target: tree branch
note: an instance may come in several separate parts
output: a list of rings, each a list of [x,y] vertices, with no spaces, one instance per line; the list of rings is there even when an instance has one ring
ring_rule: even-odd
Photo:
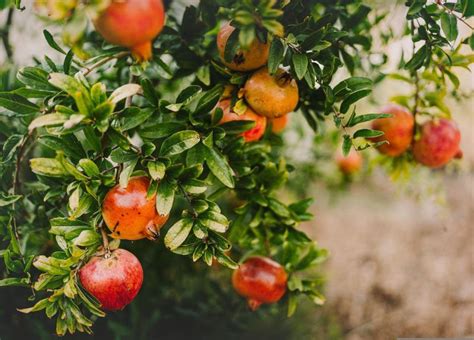
[[[12,60],[13,56],[13,50],[9,40],[10,36],[10,29],[12,25],[13,21],[14,8],[12,7],[8,10],[7,19],[5,25],[0,32],[7,59],[8,60]]]

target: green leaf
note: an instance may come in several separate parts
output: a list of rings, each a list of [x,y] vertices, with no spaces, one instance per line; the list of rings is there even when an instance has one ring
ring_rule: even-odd
[[[255,34],[255,30],[253,26],[244,26],[239,32],[239,36],[238,36],[240,44],[243,49],[245,49],[249,48],[251,44],[252,44],[256,37]]]
[[[43,34],[46,40],[50,47],[63,54],[66,54],[66,52],[58,45],[54,39],[54,38],[50,32],[46,30],[43,30]]]
[[[214,107],[215,107],[221,96],[223,92],[224,88],[222,85],[217,85],[205,93],[200,99],[195,110],[195,115],[205,114],[206,113],[210,113]]]
[[[223,265],[229,268],[234,270],[238,268],[239,267],[237,263],[230,258],[230,257],[225,254],[221,252],[218,252],[215,256],[218,262]]]
[[[346,113],[349,109],[351,105],[370,94],[372,90],[371,89],[367,89],[365,90],[361,90],[353,93],[345,98],[343,102],[341,104],[340,109],[341,113]]]
[[[291,317],[295,313],[297,306],[297,295],[295,294],[289,294],[288,303],[287,317]]]
[[[360,129],[354,133],[353,138],[361,138],[359,137],[368,138],[373,138],[378,137],[383,135],[385,134],[381,131],[369,129]]]
[[[97,232],[90,230],[85,230],[80,233],[78,237],[74,239],[73,243],[75,246],[86,247],[91,247],[91,246],[100,244],[101,237]]]
[[[406,64],[405,69],[412,71],[419,69],[423,64],[427,58],[429,50],[427,46],[425,45],[420,48]]]
[[[39,311],[45,309],[50,303],[47,298],[46,298],[37,302],[33,307],[21,309],[16,309],[20,312],[27,314],[33,312]]]
[[[122,124],[121,125],[121,131],[127,131],[138,127],[148,120],[153,114],[155,110],[148,108],[143,109],[135,107],[131,107],[126,109],[127,110],[123,113],[123,117],[121,120]]]
[[[299,80],[303,79],[308,69],[308,61],[309,63],[308,57],[304,54],[294,53],[292,57],[292,61],[293,69],[294,70],[296,75]]]
[[[43,127],[46,126],[52,126],[63,125],[69,118],[68,116],[60,113],[50,113],[52,114],[48,114],[42,115],[34,119],[30,124],[28,128],[30,132],[37,128]]]
[[[172,251],[176,249],[183,244],[192,229],[193,225],[193,220],[190,218],[184,218],[175,223],[168,231],[165,237],[164,242],[167,247]]]
[[[408,13],[406,13],[410,16],[412,16],[420,12],[424,6],[425,5],[425,1],[420,1],[414,0],[408,10]]]
[[[349,94],[357,91],[371,89],[372,87],[372,82],[370,79],[363,77],[353,77],[345,79],[336,85],[333,90],[334,96],[339,98],[343,98]]]
[[[281,217],[290,217],[290,213],[285,205],[279,201],[273,198],[268,198],[269,208],[277,215]]]
[[[58,160],[50,158],[34,158],[30,160],[30,166],[33,172],[39,175],[51,177],[65,177],[69,175],[67,171],[65,170],[63,166]]]
[[[383,114],[375,113],[373,114],[367,114],[356,116],[357,115],[352,116],[349,120],[346,125],[346,127],[352,127],[359,124],[377,119],[385,118],[389,118],[393,115],[382,113]]]
[[[69,50],[67,54],[63,63],[63,71],[65,74],[69,74],[71,66],[73,60],[74,54],[73,49]]]
[[[37,67],[25,67],[20,69],[17,75],[18,80],[24,84],[30,87],[40,90],[51,90],[55,89],[49,84],[48,77],[49,76],[47,72]]]
[[[0,193],[0,207],[4,207],[12,204],[19,200],[22,196],[20,195],[8,195],[8,197],[5,193],[1,192]]]
[[[204,146],[203,150],[205,150],[206,163],[211,171],[221,183],[230,188],[234,188],[235,182],[233,177],[233,173],[234,173],[232,169],[223,155],[218,152],[215,148],[211,148]]]
[[[224,59],[227,63],[231,63],[232,62],[235,55],[237,54],[239,46],[239,38],[240,30],[238,29],[234,29],[227,40],[224,52]]]
[[[182,130],[186,127],[184,124],[175,122],[168,122],[164,123],[159,123],[149,126],[145,128],[139,132],[140,136],[147,139],[157,139],[166,137],[172,134]]]
[[[200,136],[198,132],[191,130],[185,130],[176,133],[172,135],[165,140],[161,146],[160,151],[160,155],[165,157],[179,154],[191,148],[197,144],[200,140]]]
[[[446,37],[449,41],[453,41],[457,39],[458,33],[457,17],[453,14],[445,12],[443,13],[442,13],[440,18],[441,22],[441,26],[444,33]]]
[[[129,180],[138,162],[138,159],[136,159],[126,163],[121,173],[120,172],[119,181],[120,187],[125,188],[127,187],[128,183]]]
[[[116,104],[122,100],[127,98],[138,94],[142,92],[142,87],[138,84],[126,84],[122,86],[113,91],[108,100],[114,104]]]
[[[353,143],[352,144],[352,139],[350,135],[344,135],[343,146],[342,144],[343,155],[346,156],[348,155],[352,147]]]
[[[159,214],[164,216],[169,214],[173,206],[175,194],[176,186],[167,180],[162,180],[159,184],[157,192],[156,201],[156,209]]]
[[[77,206],[69,217],[69,219],[74,220],[89,212],[91,207],[94,203],[95,201],[93,197],[88,194],[82,194],[79,199],[78,205]]]
[[[163,179],[165,175],[166,167],[164,163],[157,161],[152,161],[147,163],[148,173],[149,171],[150,176],[154,181]]]
[[[36,104],[32,103],[25,98],[17,94],[11,93],[0,92],[0,106],[8,110],[21,116],[25,116],[33,114],[39,112],[40,108]]]
[[[141,86],[143,90],[143,95],[155,108],[158,104],[159,99],[153,84],[149,79],[145,78],[141,80]]]
[[[6,278],[0,280],[0,287],[13,286],[18,286],[27,287],[29,284],[29,279],[25,278]]]
[[[202,88],[199,86],[195,85],[191,85],[186,88],[182,91],[181,91],[176,100],[176,103],[182,103],[185,105],[191,102],[198,95],[202,92]]]
[[[81,159],[79,162],[79,166],[83,169],[86,174],[91,177],[99,177],[100,175],[100,171],[98,167],[92,160],[88,159]]]
[[[214,231],[219,233],[223,233],[227,231],[229,224],[229,222],[225,216],[219,213],[212,211],[208,210],[199,216],[199,220],[201,224]]]
[[[270,74],[274,74],[278,69],[283,60],[285,51],[285,48],[282,42],[279,38],[274,38],[271,45],[269,53],[268,64],[268,70]]]

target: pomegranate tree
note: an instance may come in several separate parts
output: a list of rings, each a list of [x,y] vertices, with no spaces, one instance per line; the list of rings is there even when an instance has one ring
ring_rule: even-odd
[[[455,28],[456,20],[469,16],[467,7],[452,3],[407,0],[407,29],[402,32],[415,40],[412,53],[404,53],[399,61],[388,56],[375,64],[378,55],[386,37],[372,37],[379,22],[388,23],[363,1],[262,1],[206,0],[184,7],[180,1],[142,0],[37,0],[34,8],[57,28],[51,34],[43,20],[48,51],[23,68],[14,66],[23,41],[12,44],[11,25],[22,15],[19,10],[29,2],[0,0],[0,9],[7,8],[5,27],[0,28],[6,62],[0,68],[0,227],[2,261],[0,290],[9,304],[24,304],[23,295],[4,286],[28,287],[27,294],[37,301],[23,313],[42,311],[55,322],[56,333],[92,332],[96,318],[105,317],[104,310],[120,310],[134,300],[143,283],[143,298],[133,301],[134,307],[108,316],[106,336],[121,338],[140,334],[151,339],[157,337],[146,332],[183,309],[184,301],[190,301],[192,314],[204,321],[196,307],[227,309],[247,299],[253,310],[262,304],[287,305],[290,317],[303,297],[322,305],[322,281],[315,271],[328,254],[301,229],[301,223],[311,220],[311,199],[291,200],[308,192],[315,180],[331,188],[343,188],[348,176],[334,176],[334,153],[342,143],[338,164],[341,172],[352,175],[362,167],[362,153],[370,168],[382,163],[393,172],[423,164],[438,168],[459,155],[460,132],[451,119],[446,99],[461,86],[455,67],[469,67],[471,60],[461,47],[473,40]],[[378,96],[369,97],[377,85],[389,78],[404,81],[405,94],[387,93],[395,103],[380,111],[369,109]],[[235,270],[232,281],[236,295],[222,279],[227,269]],[[387,65],[401,65],[388,77],[382,77]],[[11,337],[38,338],[36,320],[33,334],[15,334]],[[197,263],[223,265],[211,273]],[[372,161],[370,148],[377,148],[383,154]],[[5,323],[30,322],[16,315]],[[127,319],[127,327],[108,327],[119,324]],[[29,26],[29,20],[19,19],[20,25]],[[178,261],[176,256],[186,256],[189,261]],[[196,329],[185,325],[180,330]],[[142,266],[133,253],[144,261]]]

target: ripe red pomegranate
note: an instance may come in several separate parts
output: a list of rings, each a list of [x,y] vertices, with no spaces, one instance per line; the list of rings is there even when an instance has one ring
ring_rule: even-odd
[[[393,116],[389,118],[382,118],[375,120],[372,124],[372,129],[383,131],[385,135],[371,139],[372,142],[388,141],[388,144],[386,143],[379,146],[378,149],[382,154],[393,157],[399,156],[409,148],[412,142],[414,131],[414,126],[415,122],[414,117],[407,109],[399,105],[391,104],[384,107],[381,111],[383,113],[388,113]]]
[[[108,192],[103,202],[102,213],[105,222],[107,226],[112,233],[112,237],[120,239],[131,240],[136,240],[146,238],[153,240],[158,237],[160,228],[166,223],[169,216],[160,216],[156,210],[156,195],[147,199],[147,192],[150,182],[147,177],[134,177],[130,179],[126,188],[122,188],[117,185]]]
[[[341,152],[336,155],[336,161],[339,168],[342,173],[349,175],[356,173],[361,170],[363,163],[363,159],[359,152],[353,149],[352,149],[346,157]]]
[[[233,121],[246,120],[255,121],[255,126],[241,134],[244,138],[246,142],[250,142],[259,140],[264,135],[267,123],[266,117],[260,116],[255,113],[251,108],[247,107],[246,111],[241,115],[231,110],[231,99],[222,100],[218,103],[218,107],[223,110],[223,116],[219,124],[223,124],[227,122]]]
[[[232,278],[233,285],[238,294],[248,299],[249,307],[253,310],[257,310],[262,303],[273,303],[277,302],[282,298],[286,291],[287,283],[287,274],[282,266],[269,258],[257,256],[249,258],[234,271]]]
[[[264,116],[270,119],[281,117],[295,110],[299,100],[299,93],[297,84],[295,80],[291,78],[290,74],[281,69],[277,71],[274,75],[270,75],[266,67],[255,72],[247,81],[245,85],[245,98],[247,102],[257,114]]]
[[[222,62],[231,69],[237,71],[249,71],[257,69],[266,64],[269,54],[270,45],[268,42],[264,43],[257,38],[255,39],[247,50],[238,50],[233,57],[231,62],[226,62],[224,58],[225,49],[229,38],[235,28],[228,23],[221,27],[217,37],[217,45]]]
[[[94,25],[97,31],[110,43],[130,48],[134,56],[139,60],[149,60],[152,55],[152,40],[159,34],[163,28],[165,19],[165,14],[162,0],[112,0],[111,3],[99,17],[94,21]]]
[[[96,255],[90,259],[88,263],[79,270],[79,278],[83,287],[100,302],[103,309],[114,311],[115,310],[121,310],[133,300],[139,292],[143,282],[143,270],[139,261],[133,254],[126,250],[122,249],[117,249],[107,255]]]
[[[459,155],[460,151],[459,145],[460,145],[461,134],[455,122],[448,119],[440,119],[426,122],[421,128],[421,134],[419,139],[414,142],[413,149],[413,154],[416,161],[426,166],[433,168],[440,167],[447,164],[450,160]]]
[[[288,124],[290,116],[291,115],[287,114],[285,115],[271,120],[272,128],[272,132],[276,134],[282,133]]]

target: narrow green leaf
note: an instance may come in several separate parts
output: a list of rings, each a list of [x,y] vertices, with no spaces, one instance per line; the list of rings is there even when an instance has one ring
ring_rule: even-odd
[[[54,38],[50,32],[46,30],[43,30],[43,34],[50,47],[61,53],[66,55],[66,52],[58,45],[54,39]]]
[[[218,180],[226,186],[230,188],[234,188],[235,184],[233,176],[233,171],[224,156],[219,153],[215,148],[210,148],[205,145],[203,149],[206,153],[206,163],[211,171]]]
[[[353,138],[361,138],[359,137],[367,138],[371,138],[378,137],[383,135],[385,134],[381,131],[369,129],[360,129],[354,133]]]
[[[271,45],[269,53],[268,64],[268,70],[270,74],[274,74],[278,69],[283,60],[285,51],[285,48],[282,42],[279,38],[274,38]]]

